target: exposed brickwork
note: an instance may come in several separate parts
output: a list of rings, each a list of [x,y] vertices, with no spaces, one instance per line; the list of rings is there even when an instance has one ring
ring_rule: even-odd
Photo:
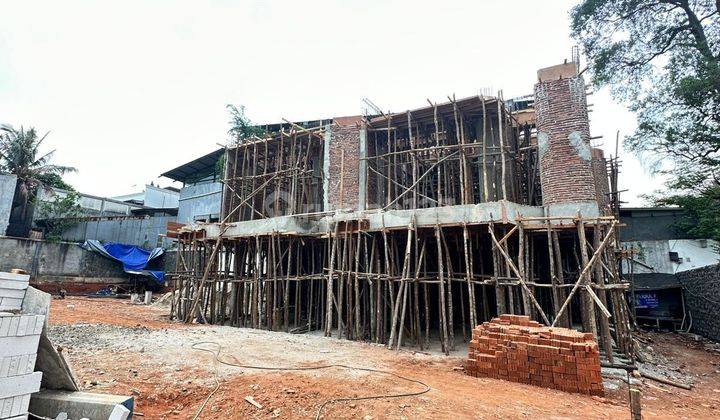
[[[538,145],[540,157],[540,174],[543,199],[543,204],[547,205],[577,201],[594,201],[596,196],[595,186],[591,161],[591,152],[589,142],[589,122],[584,82],[581,76],[543,81],[535,85],[535,105],[538,135]]]
[[[341,208],[357,210],[359,202],[359,127],[353,124],[339,127],[335,126],[331,128],[331,138],[329,150],[329,183],[328,194],[330,211]],[[342,204],[341,201],[341,184],[342,186]]]
[[[469,348],[469,356],[466,367],[467,373],[472,376],[494,378],[592,395],[603,395],[604,391],[602,383],[598,346],[590,334],[582,333],[571,329],[544,327],[526,316],[502,315],[490,322],[486,322],[474,329]]]
[[[696,333],[720,342],[720,307],[717,303],[720,299],[720,265],[713,265],[686,271],[676,273],[678,279],[683,286],[686,308],[692,316],[692,331]]]
[[[607,215],[611,214],[610,206],[609,191],[609,183],[607,169],[607,162],[605,158],[602,149],[594,148],[592,150],[592,162],[591,162],[595,184],[595,188],[596,196],[601,213]]]

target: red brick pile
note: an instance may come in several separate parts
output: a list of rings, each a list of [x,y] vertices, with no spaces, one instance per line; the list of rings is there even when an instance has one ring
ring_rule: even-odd
[[[545,327],[525,316],[508,315],[501,316],[476,327],[473,331],[466,371],[470,376],[494,378],[592,395],[603,395],[604,391],[602,381],[598,346],[591,334],[582,333],[571,329]]]

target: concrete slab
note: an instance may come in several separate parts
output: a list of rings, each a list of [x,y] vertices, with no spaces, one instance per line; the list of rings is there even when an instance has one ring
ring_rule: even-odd
[[[79,391],[76,378],[69,364],[65,359],[61,352],[58,352],[46,335],[42,334],[40,338],[35,369],[43,373],[42,387],[45,389],[68,391]]]
[[[579,202],[574,202],[551,205],[547,207],[547,216],[554,217],[567,217],[570,219],[574,217],[579,213],[585,218],[599,217],[600,215],[598,204],[596,201],[577,201]]]
[[[411,210],[372,210],[348,212],[339,211],[331,214],[284,216],[249,221],[237,222],[227,226],[224,238],[245,237],[274,233],[304,235],[318,235],[330,233],[336,222],[365,219],[369,222],[369,231],[405,229],[414,215],[417,227],[432,227],[437,224],[444,226],[467,224],[486,224],[490,222],[515,224],[519,218],[562,217],[573,219],[580,213],[587,218],[600,217],[598,203],[593,201],[583,201],[545,206],[531,206],[502,200],[494,202],[417,209]],[[195,230],[204,230],[208,239],[216,239],[220,232],[220,226],[216,223],[193,225]],[[552,224],[560,224],[563,220],[553,220]]]
[[[42,329],[44,329],[44,325],[47,325],[49,314],[51,299],[51,294],[43,292],[31,286],[26,290],[21,309],[23,313],[42,315],[44,319]]]
[[[87,418],[95,420],[100,419],[109,419],[116,405],[121,405],[131,412],[127,418],[131,420],[134,407],[134,399],[130,396],[124,396],[105,394],[99,394],[83,392],[72,392],[48,390],[44,390],[32,395],[30,402],[30,411],[34,414],[46,417],[54,418],[61,412],[67,413],[69,418],[76,419]]]
[[[565,79],[571,78],[577,76],[578,70],[576,63],[570,62],[544,68],[537,71],[538,82],[541,82],[550,80]]]
[[[130,410],[125,407],[121,405],[115,405],[112,412],[108,419],[109,420],[125,420],[129,418],[131,414],[132,414]]]

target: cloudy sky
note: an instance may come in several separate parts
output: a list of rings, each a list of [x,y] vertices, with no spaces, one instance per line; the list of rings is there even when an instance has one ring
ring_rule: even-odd
[[[101,2],[91,1],[3,2],[0,7],[0,122],[51,132],[44,146],[57,149],[56,163],[74,166],[80,171],[66,178],[80,191],[106,197],[141,190],[146,183],[170,184],[158,174],[209,152],[226,140],[228,103],[245,105],[251,121],[261,123],[360,114],[365,96],[386,110],[400,111],[425,105],[427,98],[438,102],[455,93],[459,98],[476,94],[483,88],[502,89],[506,98],[532,93],[537,69],[570,59],[569,10],[578,0],[378,1],[139,1]],[[632,114],[602,91],[590,96],[592,135],[605,137],[594,142],[614,155],[615,133],[630,134],[636,122]],[[622,150],[621,188],[630,189],[623,198],[633,204],[643,203],[637,196],[662,186],[660,179],[652,178],[638,160]]]

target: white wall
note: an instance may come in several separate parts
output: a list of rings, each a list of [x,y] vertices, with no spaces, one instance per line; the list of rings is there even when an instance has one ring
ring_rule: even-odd
[[[9,222],[10,214],[11,214],[17,178],[15,175],[7,174],[0,174],[0,235],[5,235]]]
[[[664,273],[671,274],[720,263],[719,243],[712,240],[679,239],[675,240],[631,241],[621,243],[625,249],[635,249],[637,253],[633,258],[641,263],[633,263],[634,273]],[[678,263],[670,260],[670,252],[677,252],[682,262]],[[623,261],[623,272],[629,272],[629,261]]]
[[[144,198],[144,206],[155,208],[177,208],[179,204],[180,193],[165,189],[148,185],[146,188]]]
[[[194,222],[199,217],[206,217],[210,215],[218,217],[221,210],[222,184],[219,182],[202,182],[195,184],[188,184],[183,187],[180,194],[180,201],[177,222],[186,224]]]
[[[131,209],[142,208],[140,206],[111,199],[83,194],[81,194],[78,203],[83,209],[87,210],[88,215],[130,215]],[[56,188],[45,189],[40,187],[38,199],[42,201],[52,202],[59,198],[66,196],[68,192],[64,190]],[[35,220],[44,216],[36,213],[34,216]]]

